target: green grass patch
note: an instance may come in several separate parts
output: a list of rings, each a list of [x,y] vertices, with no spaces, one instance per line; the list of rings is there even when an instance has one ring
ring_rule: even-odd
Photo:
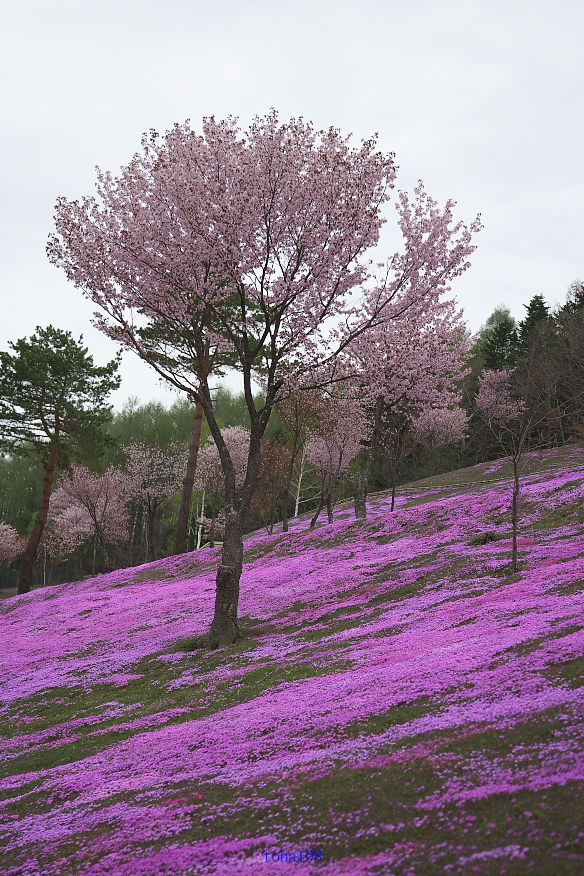
[[[584,686],[584,655],[573,659],[564,661],[550,666],[545,670],[545,675],[551,680],[560,680],[566,683],[572,688],[576,689]]]

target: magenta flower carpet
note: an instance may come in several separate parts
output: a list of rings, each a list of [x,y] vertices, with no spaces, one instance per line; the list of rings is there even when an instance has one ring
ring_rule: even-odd
[[[240,606],[242,638],[230,651],[193,650],[194,638],[206,631],[212,615],[217,550],[208,549],[76,583],[46,588],[0,602],[1,643],[0,872],[9,876],[188,876],[192,874],[324,874],[330,876],[457,874],[583,874],[584,865],[584,450],[566,448],[529,457],[523,480],[519,573],[510,574],[509,471],[500,463],[491,463],[402,488],[394,514],[385,495],[371,497],[368,520],[356,522],[348,507],[336,511],[336,523],[309,531],[305,520],[296,523],[288,534],[255,535],[247,540]]]

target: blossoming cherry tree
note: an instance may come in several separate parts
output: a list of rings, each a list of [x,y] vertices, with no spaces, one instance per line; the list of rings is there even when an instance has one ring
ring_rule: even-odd
[[[98,197],[74,201],[59,199],[56,209],[56,234],[49,240],[48,255],[98,307],[96,326],[150,363],[160,376],[201,403],[222,464],[225,494],[225,537],[216,582],[215,612],[208,638],[209,647],[224,647],[235,641],[238,632],[237,611],[243,556],[243,525],[259,475],[261,443],[274,406],[302,386],[307,390],[339,379],[339,356],[353,339],[388,320],[403,318],[428,287],[409,280],[441,269],[436,262],[443,255],[442,236],[469,253],[471,228],[451,227],[445,216],[417,194],[413,204],[404,194],[398,204],[405,252],[393,262],[393,275],[374,280],[366,253],[378,240],[384,202],[388,200],[396,172],[393,155],[380,153],[373,138],[354,147],[335,129],[318,132],[301,118],[281,124],[275,111],[262,118],[256,118],[243,135],[234,119],[205,118],[201,135],[178,123],[162,137],[153,131],[143,137],[142,150],[118,176],[98,172]],[[231,354],[242,379],[251,427],[245,481],[238,487],[235,466],[215,412],[205,367],[211,349]],[[258,404],[254,398],[252,377],[262,383],[263,399]],[[369,288],[370,295],[351,295],[359,289]]]

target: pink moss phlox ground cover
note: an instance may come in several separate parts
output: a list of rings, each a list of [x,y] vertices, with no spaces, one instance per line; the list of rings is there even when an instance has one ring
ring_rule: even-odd
[[[207,550],[81,582],[36,591],[1,605],[4,640],[0,714],[7,732],[0,759],[0,835],[7,859],[2,873],[25,876],[281,873],[284,865],[264,858],[282,849],[323,848],[325,862],[302,865],[302,872],[331,874],[502,872],[501,866],[536,866],[538,842],[552,843],[550,828],[503,826],[477,827],[480,807],[513,807],[515,800],[582,787],[584,776],[584,688],[577,680],[584,654],[584,530],[581,517],[584,483],[581,452],[573,449],[564,466],[524,475],[519,575],[509,576],[509,481],[479,482],[478,475],[496,473],[496,466],[478,468],[472,492],[457,488],[413,489],[390,514],[387,497],[372,497],[368,521],[356,522],[347,514],[313,531],[298,520],[289,533],[248,537],[239,611],[251,633],[233,652],[201,653],[176,646],[205,630],[212,612],[214,566],[219,552]],[[548,853],[584,865],[577,835],[564,832]],[[499,539],[480,544],[474,538],[487,530]],[[390,780],[383,794],[363,789]],[[351,785],[362,788],[353,803]]]

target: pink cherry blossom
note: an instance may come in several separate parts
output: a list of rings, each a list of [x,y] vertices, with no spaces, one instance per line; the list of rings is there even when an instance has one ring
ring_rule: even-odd
[[[73,547],[93,535],[101,546],[106,564],[108,563],[108,546],[117,542],[123,542],[128,538],[129,520],[126,508],[128,483],[126,475],[118,469],[111,467],[101,476],[93,473],[86,467],[74,464],[71,474],[63,476],[51,500],[53,540],[56,549],[66,546]]]
[[[26,540],[19,536],[17,531],[11,526],[4,523],[0,523],[0,566],[11,563],[19,554],[23,552],[26,546]]]

